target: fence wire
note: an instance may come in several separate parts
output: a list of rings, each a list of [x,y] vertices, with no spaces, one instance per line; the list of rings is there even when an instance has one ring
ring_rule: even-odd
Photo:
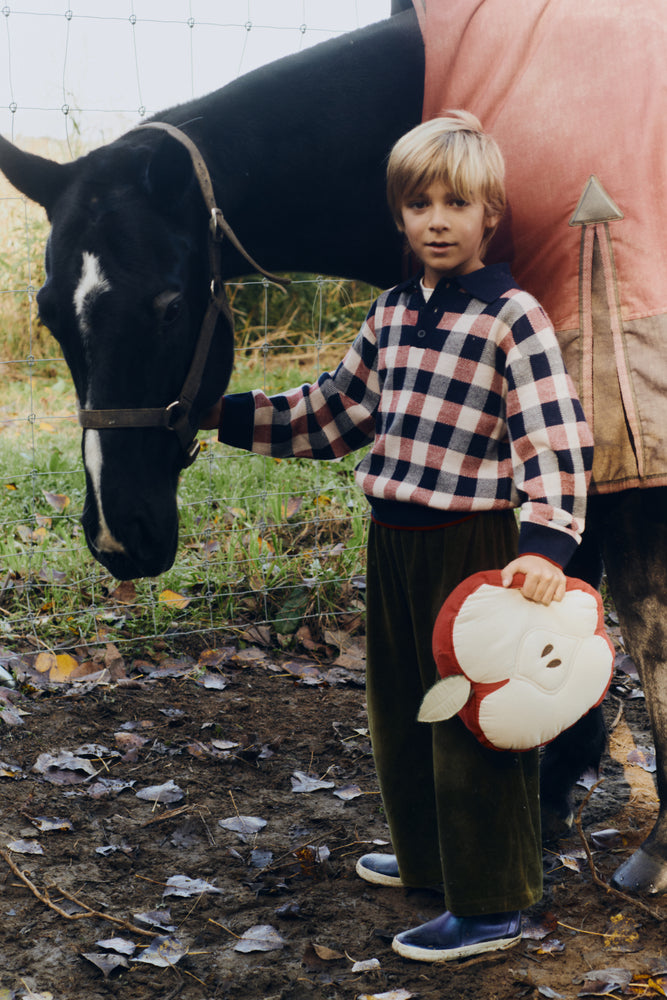
[[[201,435],[203,450],[195,465],[184,473],[179,490],[180,542],[174,567],[158,579],[118,582],[89,555],[80,525],[85,489],[72,379],[54,341],[38,322],[35,297],[43,278],[41,258],[48,227],[43,214],[0,179],[0,376],[5,387],[0,405],[0,649],[31,646],[55,651],[104,643],[183,641],[213,632],[292,644],[296,635],[307,648],[355,626],[363,616],[366,503],[354,486],[352,471],[360,455],[339,462],[277,461],[224,448],[211,433]],[[280,0],[131,0],[123,16],[116,5],[89,0],[64,11],[49,0],[34,0],[29,9],[15,4],[2,6],[6,60],[0,59],[0,131],[21,146],[61,161],[115,137],[139,119],[210,90],[257,65],[389,14],[389,0],[335,0]],[[237,326],[236,361],[231,390],[259,386],[269,392],[314,379],[343,355],[371,301],[371,288],[315,275],[297,275],[286,296],[259,278],[231,284],[229,289]]]

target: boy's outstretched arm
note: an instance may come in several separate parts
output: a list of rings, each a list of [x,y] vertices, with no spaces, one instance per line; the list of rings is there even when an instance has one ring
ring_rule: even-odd
[[[529,553],[520,556],[508,564],[501,572],[502,583],[505,588],[511,586],[515,573],[525,574],[525,580],[520,592],[525,598],[547,606],[554,600],[561,601],[565,595],[566,589],[566,577],[562,569],[557,565],[539,555]]]

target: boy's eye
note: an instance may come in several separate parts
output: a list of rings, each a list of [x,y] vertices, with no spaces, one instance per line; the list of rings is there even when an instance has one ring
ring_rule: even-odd
[[[452,198],[452,204],[456,207],[462,208],[467,206],[468,203],[462,198]]]

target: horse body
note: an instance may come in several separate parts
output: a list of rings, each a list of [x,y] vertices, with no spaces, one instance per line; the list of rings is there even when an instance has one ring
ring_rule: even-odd
[[[263,266],[274,271],[310,271],[364,280],[380,287],[392,286],[402,275],[402,247],[384,200],[385,160],[395,140],[421,119],[424,90],[424,48],[415,12],[402,0],[394,0],[395,17],[257,70],[209,96],[165,111],[158,119],[183,129],[198,146],[211,172],[217,203],[242,242]],[[189,159],[177,142],[153,129],[138,129],[74,162],[62,165],[21,152],[0,138],[0,167],[17,188],[46,208],[52,225],[46,256],[47,279],[37,298],[42,318],[61,343],[83,410],[166,406],[178,396],[209,300],[208,221]],[[159,574],[174,562],[177,538],[176,485],[185,457],[174,434],[154,428],[84,429],[82,446],[87,482],[83,522],[90,551],[119,579]],[[587,763],[597,764],[604,734],[597,711],[549,747],[545,761],[551,787],[544,796],[564,814],[569,789]],[[223,314],[218,319],[204,376],[189,417],[194,434],[198,420],[226,388],[232,367],[232,331]],[[667,816],[663,811],[649,840],[634,856],[633,871],[623,884],[660,891],[667,889]],[[642,669],[651,707],[659,764],[661,801],[667,804],[667,690],[658,682],[665,656],[652,666],[647,652]],[[222,275],[229,279],[248,272],[247,260],[227,241],[222,245]],[[598,565],[595,552],[577,574],[595,584]],[[666,595],[658,625],[663,650],[667,644]],[[616,549],[631,558],[630,543],[619,540]]]

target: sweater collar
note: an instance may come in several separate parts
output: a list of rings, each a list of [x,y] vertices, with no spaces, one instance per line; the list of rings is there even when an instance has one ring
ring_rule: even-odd
[[[493,263],[468,274],[449,276],[443,276],[434,291],[435,295],[449,283],[456,285],[469,295],[484,302],[491,303],[510,290],[517,287],[516,283],[510,272],[509,264],[504,263]],[[421,271],[396,287],[398,291],[410,291],[418,289],[422,273]]]

